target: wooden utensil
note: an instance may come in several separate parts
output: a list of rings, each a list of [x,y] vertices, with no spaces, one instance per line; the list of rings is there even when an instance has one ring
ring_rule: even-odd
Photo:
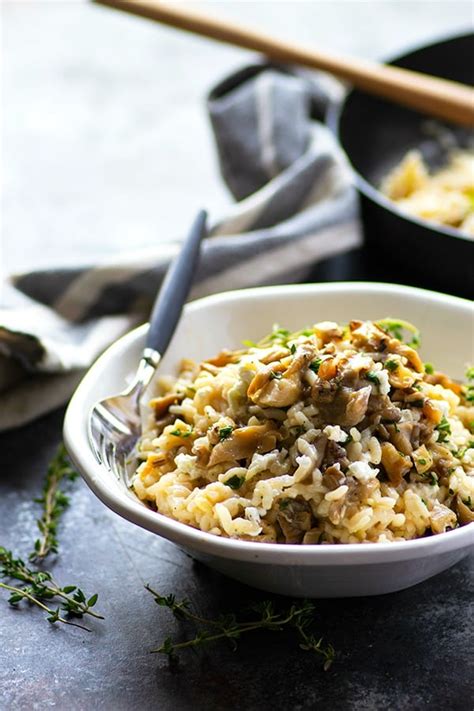
[[[474,91],[466,85],[413,71],[354,58],[343,57],[275,38],[257,30],[239,25],[228,20],[207,15],[188,7],[174,5],[156,0],[92,0],[99,4],[120,10],[226,43],[263,53],[271,59],[279,62],[302,65],[331,73],[360,89],[438,118],[465,125],[474,125]]]

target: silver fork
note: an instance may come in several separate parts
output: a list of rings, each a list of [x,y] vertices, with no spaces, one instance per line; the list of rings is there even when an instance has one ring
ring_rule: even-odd
[[[89,440],[97,460],[119,478],[124,478],[128,483],[135,468],[134,447],[141,433],[140,404],[141,397],[151,381],[156,369],[170,342],[181,315],[184,304],[192,283],[199,255],[201,242],[206,233],[206,213],[202,210],[196,218],[180,252],[168,270],[153,307],[144,350],[135,376],[130,386],[119,394],[108,397],[96,403],[92,409],[89,420]]]

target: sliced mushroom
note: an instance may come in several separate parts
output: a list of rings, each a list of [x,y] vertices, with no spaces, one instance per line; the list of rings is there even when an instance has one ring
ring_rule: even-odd
[[[280,508],[276,518],[285,538],[285,543],[301,543],[305,533],[311,530],[314,522],[312,511],[309,503],[299,496],[294,499],[284,499],[280,501]]]
[[[302,391],[301,375],[303,370],[312,357],[315,350],[303,346],[297,350],[295,355],[291,361],[289,367],[285,369],[285,364],[280,361],[273,362],[266,366],[257,373],[249,384],[247,395],[254,403],[264,407],[286,407],[292,405],[301,397]]]
[[[319,469],[323,461],[326,451],[328,440],[327,436],[324,434],[320,434],[318,438],[314,442],[313,444],[316,450],[316,458],[314,464],[314,469]]]
[[[457,523],[457,518],[455,512],[442,504],[436,502],[433,507],[432,511],[430,513],[430,523],[432,532],[436,534],[439,533],[446,532],[446,530],[450,530],[456,527]]]
[[[270,349],[267,353],[263,355],[259,354],[259,358],[260,362],[264,364],[268,364],[277,361],[279,361],[289,355],[289,349],[282,347],[275,347]]]
[[[383,405],[379,411],[380,417],[382,422],[386,424],[387,423],[399,422],[402,415],[401,410],[397,407],[389,403]]]
[[[206,466],[209,464],[210,454],[210,443],[204,438],[200,438],[194,442],[192,449],[192,454],[196,455],[196,463],[201,466]]]
[[[364,418],[368,407],[369,400],[371,393],[371,387],[367,386],[355,391],[344,386],[337,389],[329,389],[321,388],[320,384],[315,383],[311,390],[312,397],[317,403],[320,414],[325,421],[347,427],[357,426]]]
[[[352,333],[352,343],[358,348],[362,348],[366,350],[373,350],[377,352],[383,352],[387,349],[387,345],[390,339],[384,331],[374,323],[369,321],[364,322],[356,321],[351,321],[349,325]]]
[[[240,355],[245,351],[231,351],[224,348],[221,352],[214,357],[206,359],[201,366],[201,368],[203,364],[210,364],[219,367],[223,367],[229,363],[233,362]]]
[[[336,442],[330,439],[327,444],[326,451],[325,460],[327,465],[331,466],[335,464],[339,464],[342,469],[346,469],[349,465],[349,460],[345,448],[340,445]]]
[[[404,455],[411,455],[413,448],[411,441],[411,437],[413,426],[413,422],[404,422],[396,426],[389,426],[388,428],[390,432],[390,440],[396,449]]]
[[[361,422],[365,416],[367,409],[369,400],[371,393],[371,386],[366,386],[352,393],[351,394],[348,399],[345,413],[340,424],[347,427],[355,426]]]
[[[394,388],[401,389],[403,390],[411,387],[416,381],[416,375],[412,369],[407,367],[400,360],[397,364],[397,368],[388,372],[388,377],[390,385]]]
[[[318,527],[314,527],[305,533],[303,539],[301,543],[305,545],[311,545],[318,544],[324,531]]]
[[[324,473],[322,479],[322,483],[330,490],[335,490],[344,483],[346,477],[342,472],[339,463],[335,463],[327,468]]]
[[[416,469],[418,474],[422,475],[429,471],[433,465],[433,458],[428,450],[425,445],[422,445],[411,454]]]
[[[421,428],[419,423],[412,423],[411,440],[412,448],[415,449],[419,448],[420,444],[420,438]]]
[[[462,525],[474,522],[474,511],[469,508],[462,500],[459,494],[456,497],[456,509],[459,521]]]
[[[397,450],[391,442],[382,442],[381,445],[382,453],[381,462],[392,484],[396,487],[402,482],[403,478],[412,468],[412,463],[410,457],[405,456],[399,452]]]
[[[417,373],[424,373],[424,365],[417,351],[395,338],[391,338],[388,344],[388,348],[391,353],[395,353],[406,358],[408,362]]]
[[[209,461],[209,466],[213,466],[225,462],[230,462],[251,457],[255,452],[260,453],[264,453],[274,449],[278,435],[273,429],[273,424],[269,422],[262,425],[253,425],[239,428],[234,431],[231,436],[219,443],[213,449]]]
[[[175,403],[182,399],[182,397],[176,393],[172,393],[167,395],[159,397],[154,398],[150,400],[149,405],[154,411],[155,419],[157,420],[164,416],[167,412],[170,406]]]
[[[300,398],[301,390],[301,382],[299,376],[296,375],[291,378],[284,378],[283,375],[280,379],[273,377],[275,371],[269,366],[269,370],[265,374],[265,378],[256,380],[259,374],[254,379],[249,385],[248,395],[253,402],[263,407],[286,407],[292,405]]]

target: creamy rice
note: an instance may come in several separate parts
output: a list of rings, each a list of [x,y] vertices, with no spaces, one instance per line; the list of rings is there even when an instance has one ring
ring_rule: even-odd
[[[419,151],[413,150],[408,153],[397,167],[392,170],[382,183],[381,190],[403,210],[424,219],[455,227],[474,238],[474,152],[460,151],[453,153],[447,166],[437,171],[430,173]]]
[[[225,351],[199,364],[184,359],[177,378],[168,376],[158,379],[157,392],[145,414],[144,433],[137,450],[142,461],[133,479],[133,488],[138,497],[162,514],[212,534],[252,541],[313,544],[398,541],[443,532],[473,521],[474,483],[473,386],[461,385],[422,363],[415,348],[400,341],[405,323],[352,321],[346,328],[326,321],[294,335],[275,327],[273,333],[260,342],[235,351]]]

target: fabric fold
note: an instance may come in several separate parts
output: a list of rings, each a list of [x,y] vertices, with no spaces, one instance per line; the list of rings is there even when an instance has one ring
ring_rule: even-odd
[[[203,246],[201,261],[195,277],[191,298],[229,289],[304,280],[318,261],[359,246],[361,237],[357,198],[347,161],[328,129],[315,118],[323,92],[316,81],[273,65],[255,65],[242,70],[215,87],[208,97],[208,110],[215,137],[221,172],[235,201],[222,216],[211,216],[210,233]],[[138,323],[145,321],[170,261],[179,252],[178,240],[100,261],[92,256],[89,263],[71,268],[54,268],[11,276],[11,283],[35,303],[20,309],[0,309],[0,429],[22,424],[66,401],[81,374],[110,343]]]

